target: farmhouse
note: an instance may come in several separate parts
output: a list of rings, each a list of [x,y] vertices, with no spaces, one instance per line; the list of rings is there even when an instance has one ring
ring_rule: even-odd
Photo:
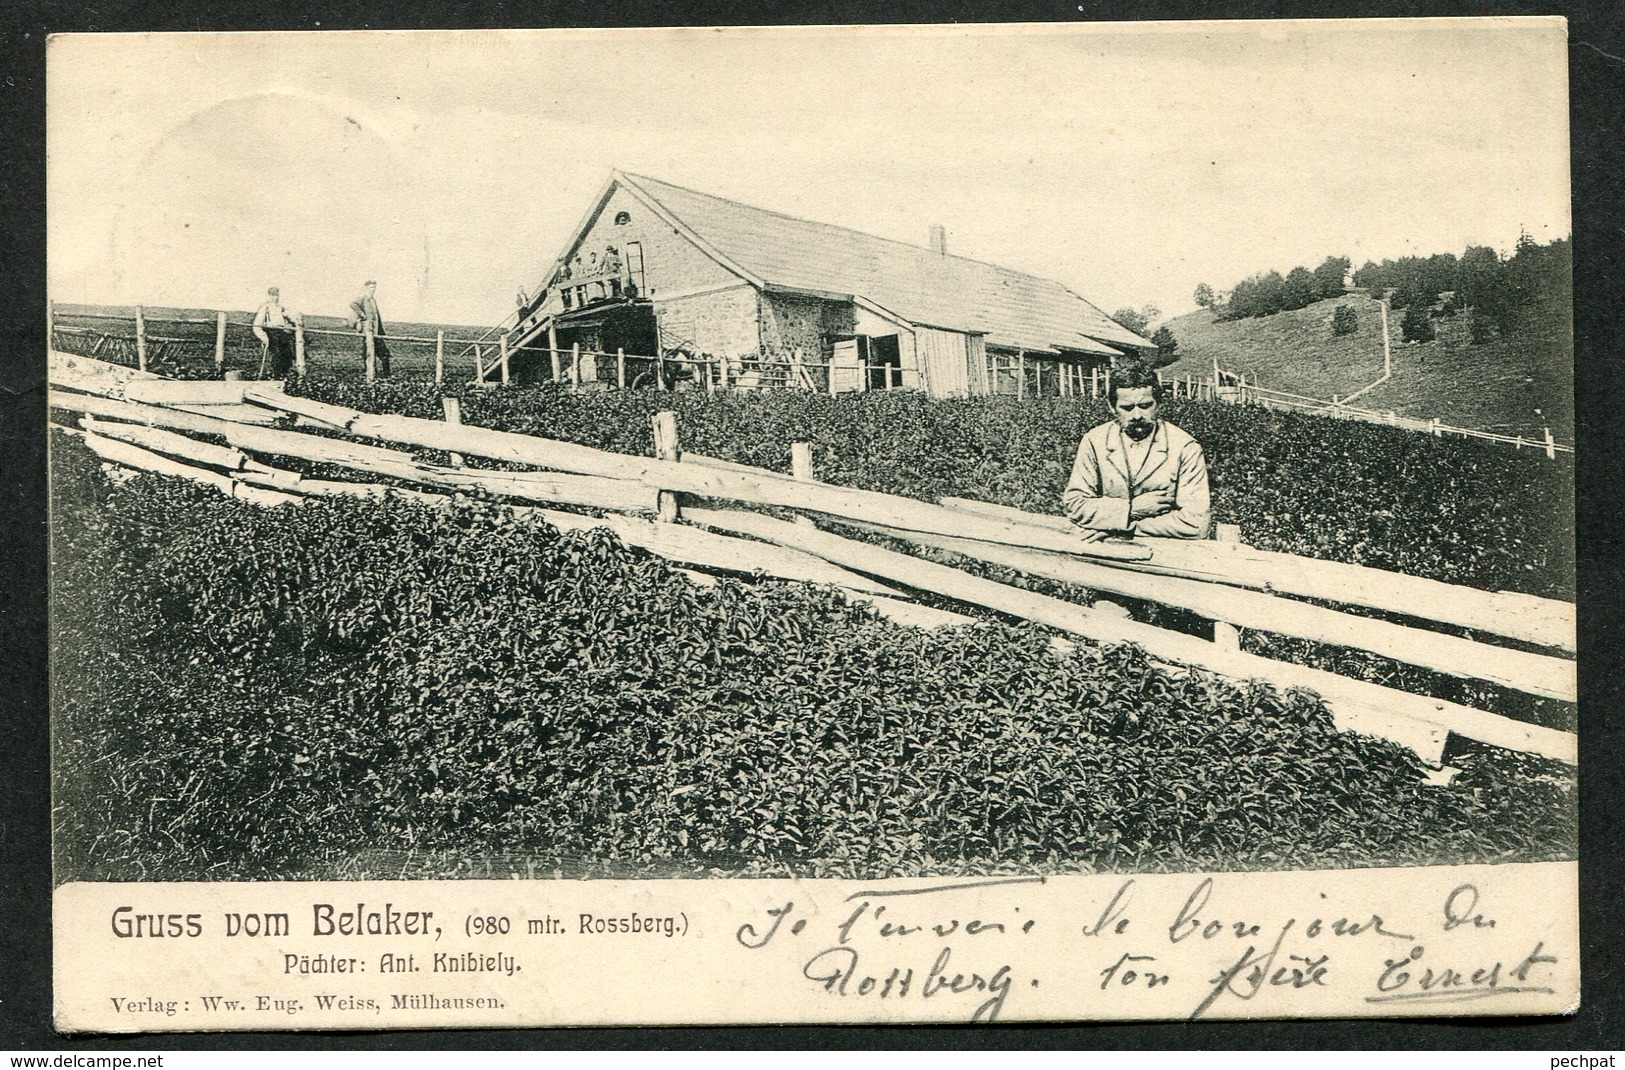
[[[899,388],[921,389],[937,396],[980,394],[1052,396],[1079,392],[1094,370],[1151,345],[1059,282],[947,254],[943,228],[931,227],[931,247],[921,247],[769,211],[616,170],[546,274],[544,284],[517,310],[510,345],[609,353],[680,355],[727,361],[732,386],[794,386],[838,392]],[[588,360],[584,378],[600,379],[604,362]],[[525,378],[523,358],[515,357],[515,372]]]

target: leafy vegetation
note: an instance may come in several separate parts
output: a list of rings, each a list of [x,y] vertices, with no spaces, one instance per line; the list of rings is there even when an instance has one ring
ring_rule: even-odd
[[[1213,310],[1220,319],[1228,320],[1271,315],[1278,312],[1303,308],[1317,301],[1342,296],[1345,291],[1345,278],[1351,261],[1344,257],[1328,257],[1312,271],[1302,266],[1295,267],[1283,277],[1279,271],[1268,271],[1237,282],[1221,302],[1209,286],[1204,295],[1199,287],[1197,303]]]
[[[325,501],[265,510],[190,485],[143,475],[113,488],[77,442],[54,443],[53,576],[58,880],[525,874],[781,874],[871,876],[912,873],[1386,864],[1563,857],[1573,844],[1573,778],[1561,765],[1468,748],[1453,786],[1427,786],[1408,751],[1334,730],[1318,701],[1155,669],[1136,650],[1083,647],[1060,658],[1033,627],[991,627],[930,633],[891,625],[825,589],[730,580],[708,589],[601,532],[565,535],[480,502],[441,510],[403,501]],[[824,473],[924,491],[967,472],[1017,501],[1051,481],[1045,466],[1017,478],[1015,467],[1051,453],[1051,408],[1028,430],[984,422],[982,446],[1014,450],[972,462],[976,433],[949,435],[968,410],[939,413],[919,399],[875,397],[850,406],[860,440],[868,423],[945,451],[887,479],[855,445],[822,449]],[[545,422],[577,439],[632,439],[648,433],[632,416],[637,398],[537,394],[487,395],[470,420],[513,406],[509,422]],[[784,399],[682,399],[693,444],[735,431],[737,460],[784,445],[750,420],[801,430],[826,403]],[[1511,562],[1467,552],[1455,566],[1490,572]],[[1285,535],[1293,518],[1279,515],[1254,536]],[[424,402],[391,388],[404,409]]]
[[[1392,290],[1390,301],[1394,308],[1422,307],[1431,317],[1450,316],[1464,308],[1473,309],[1475,320],[1474,342],[1489,339],[1491,327],[1496,336],[1509,336],[1535,324],[1568,319],[1572,304],[1571,241],[1559,238],[1542,246],[1526,233],[1521,235],[1512,255],[1505,258],[1488,246],[1468,246],[1459,258],[1450,253],[1366,263],[1354,274],[1354,282],[1375,292]],[[1451,297],[1440,306],[1440,295],[1449,293]]]

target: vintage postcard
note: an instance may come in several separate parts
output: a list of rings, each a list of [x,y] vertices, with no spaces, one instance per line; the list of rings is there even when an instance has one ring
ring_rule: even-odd
[[[57,35],[48,44],[55,1022],[63,1032],[1564,1014],[1579,1006],[1573,386],[1565,23],[1560,18],[569,31]]]

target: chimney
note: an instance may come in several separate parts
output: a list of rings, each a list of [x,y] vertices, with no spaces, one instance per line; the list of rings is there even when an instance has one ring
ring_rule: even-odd
[[[946,255],[946,232],[944,226],[939,224],[932,224],[929,231],[930,237],[929,243],[931,250],[940,255]]]

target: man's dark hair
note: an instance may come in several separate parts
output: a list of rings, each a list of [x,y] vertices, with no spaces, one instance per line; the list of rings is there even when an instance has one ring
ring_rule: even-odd
[[[1162,397],[1162,384],[1155,370],[1147,363],[1137,360],[1129,360],[1118,363],[1110,372],[1107,391],[1109,402],[1115,406],[1119,388],[1153,388],[1153,397],[1160,401]]]

